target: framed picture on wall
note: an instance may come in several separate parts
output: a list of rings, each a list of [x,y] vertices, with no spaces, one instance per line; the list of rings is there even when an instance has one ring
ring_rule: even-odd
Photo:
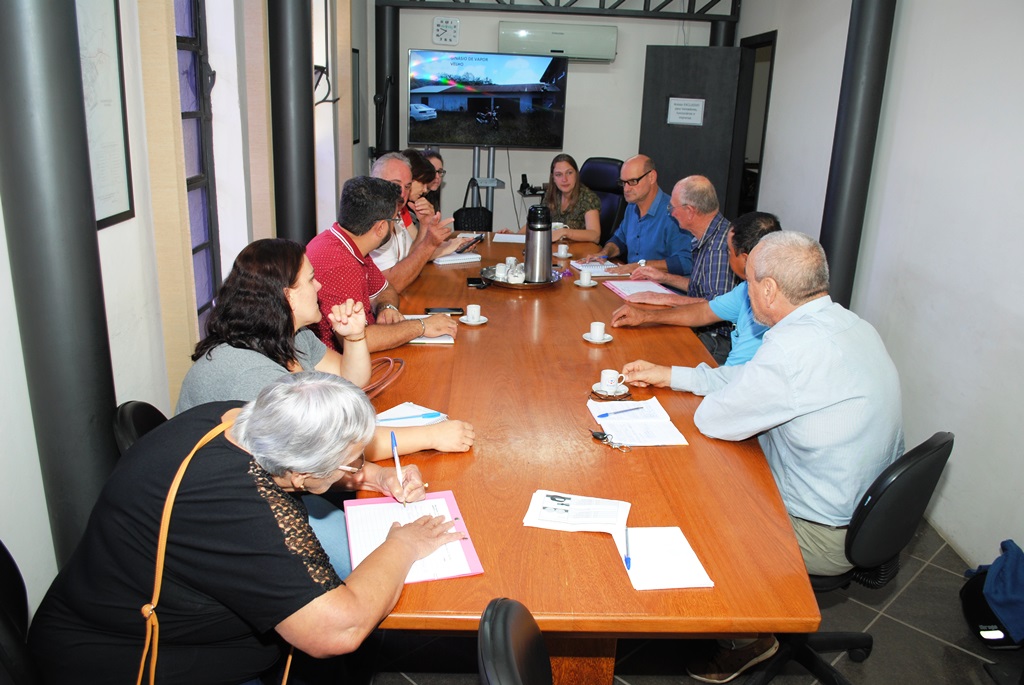
[[[134,206],[123,71],[119,8],[119,0],[76,0],[81,65],[95,214],[98,230],[134,217]]]

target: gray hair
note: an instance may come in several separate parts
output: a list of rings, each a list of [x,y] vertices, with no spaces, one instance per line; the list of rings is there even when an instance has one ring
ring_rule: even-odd
[[[273,476],[283,476],[288,472],[307,473],[320,478],[327,477],[336,469],[353,446],[367,444],[372,437],[375,425],[375,411],[364,392],[348,381],[332,374],[314,371],[283,375],[262,389],[256,399],[243,407],[234,424],[233,434],[239,445],[252,454],[258,464]]]
[[[678,181],[679,193],[682,204],[688,204],[694,207],[699,214],[716,214],[719,210],[719,200],[715,189],[710,180],[702,176],[690,176]]]
[[[800,305],[817,296],[829,293],[829,269],[824,251],[818,242],[805,234],[793,231],[778,231],[763,236],[750,256],[755,278],[759,282],[770,276],[777,284],[781,293],[794,305]]]
[[[389,152],[376,159],[372,166],[370,176],[376,178],[382,178],[383,170],[386,165],[391,161],[397,161],[402,163],[411,170],[411,165],[409,160],[406,156],[399,152]]]

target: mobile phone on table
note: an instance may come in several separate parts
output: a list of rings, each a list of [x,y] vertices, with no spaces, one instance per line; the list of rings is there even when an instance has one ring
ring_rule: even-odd
[[[425,309],[425,314],[449,314],[462,315],[465,313],[463,308],[459,307],[429,307]]]
[[[487,283],[483,279],[479,277],[467,277],[467,285],[472,288],[476,288],[481,289],[487,287]]]
[[[454,252],[457,254],[461,254],[465,252],[473,247],[484,239],[484,234],[480,234],[476,236],[469,242],[456,249]]]

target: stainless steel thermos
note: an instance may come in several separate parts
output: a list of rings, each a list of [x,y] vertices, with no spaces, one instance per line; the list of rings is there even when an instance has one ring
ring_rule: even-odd
[[[542,283],[547,282],[551,279],[552,267],[552,249],[550,212],[546,205],[539,204],[531,206],[528,211],[525,256],[526,282],[531,283]]]

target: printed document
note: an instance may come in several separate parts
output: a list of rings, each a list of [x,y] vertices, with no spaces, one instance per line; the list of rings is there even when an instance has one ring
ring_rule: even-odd
[[[606,434],[610,435],[613,442],[632,446],[688,445],[686,439],[674,425],[656,397],[641,401],[618,401],[600,402],[588,399],[587,406],[595,420]],[[599,417],[606,412],[609,416]]]

